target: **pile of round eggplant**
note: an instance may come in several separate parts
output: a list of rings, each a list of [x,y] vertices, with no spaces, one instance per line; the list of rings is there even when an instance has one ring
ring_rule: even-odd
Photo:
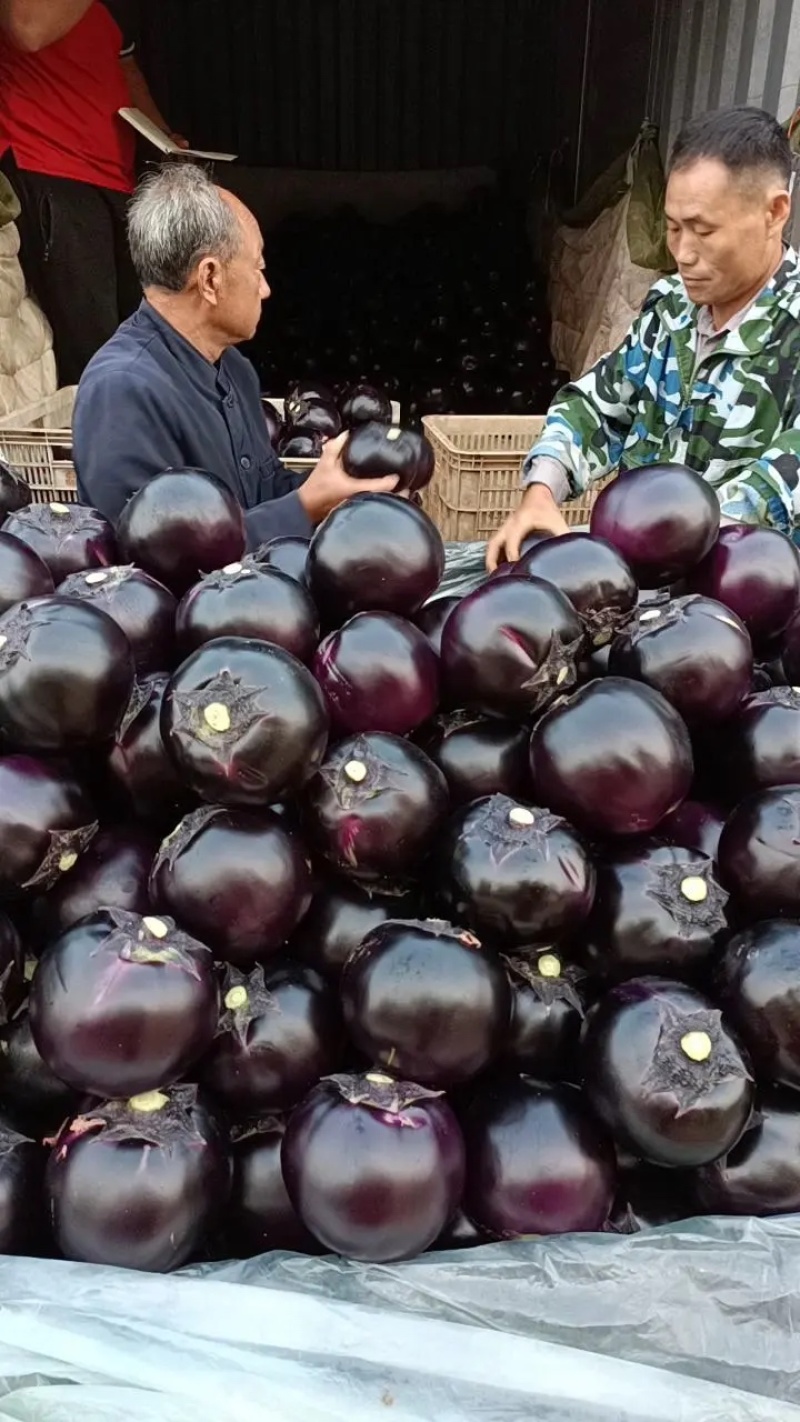
[[[283,539],[246,554],[240,512],[201,471],[158,476],[130,502],[116,532],[92,509],[9,504],[0,545],[0,1248],[160,1272],[194,1261],[288,1249],[385,1263],[440,1249],[574,1231],[632,1231],[704,1213],[770,1214],[800,1211],[800,561],[790,540],[768,529],[719,528],[719,508],[698,476],[676,465],[625,473],[599,497],[589,532],[535,542],[507,574],[441,606],[444,546],[429,518],[405,498],[360,494],[330,515],[307,545]]]

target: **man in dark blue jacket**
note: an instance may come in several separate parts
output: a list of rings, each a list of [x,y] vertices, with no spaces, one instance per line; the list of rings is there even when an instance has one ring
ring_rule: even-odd
[[[79,498],[116,522],[127,500],[150,478],[168,468],[198,468],[208,471],[232,491],[245,511],[249,547],[285,533],[307,536],[331,510],[356,493],[392,491],[396,479],[354,480],[346,474],[339,459],[345,436],[327,444],[319,462],[299,489],[296,478],[282,467],[267,437],[256,370],[234,346],[254,336],[269,289],[264,274],[263,241],[256,219],[234,196],[216,187],[201,168],[183,162],[165,167],[144,181],[131,203],[129,222],[130,251],[146,299],[89,363],[80,382],[72,423]]]

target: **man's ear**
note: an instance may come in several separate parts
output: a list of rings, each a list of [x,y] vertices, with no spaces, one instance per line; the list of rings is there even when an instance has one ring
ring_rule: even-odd
[[[218,305],[222,273],[219,260],[212,256],[207,256],[201,260],[197,267],[196,278],[197,289],[201,297],[212,305]]]
[[[769,224],[772,231],[782,231],[788,221],[791,214],[791,198],[789,192],[784,190],[773,195],[770,200],[769,209]]]

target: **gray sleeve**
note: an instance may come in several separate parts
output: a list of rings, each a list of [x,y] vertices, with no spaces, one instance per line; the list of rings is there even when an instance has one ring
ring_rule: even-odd
[[[549,489],[558,505],[562,504],[570,495],[570,485],[568,476],[562,464],[551,456],[546,455],[538,456],[533,451],[527,458],[523,467],[522,488],[526,489],[535,484],[543,484]]]

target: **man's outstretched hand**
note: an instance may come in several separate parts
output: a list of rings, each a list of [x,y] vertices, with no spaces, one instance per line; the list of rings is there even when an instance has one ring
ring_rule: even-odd
[[[298,497],[311,523],[316,526],[332,511],[352,496],[362,493],[391,493],[397,486],[398,476],[389,476],[374,480],[356,479],[347,474],[342,464],[341,455],[349,435],[347,430],[336,438],[328,441],[317,464],[298,491]]]
[[[525,492],[520,504],[488,543],[486,561],[488,571],[494,571],[502,561],[515,562],[519,559],[521,544],[528,535],[535,532],[542,532],[552,536],[560,536],[570,531],[548,487],[542,484],[532,484]]]

